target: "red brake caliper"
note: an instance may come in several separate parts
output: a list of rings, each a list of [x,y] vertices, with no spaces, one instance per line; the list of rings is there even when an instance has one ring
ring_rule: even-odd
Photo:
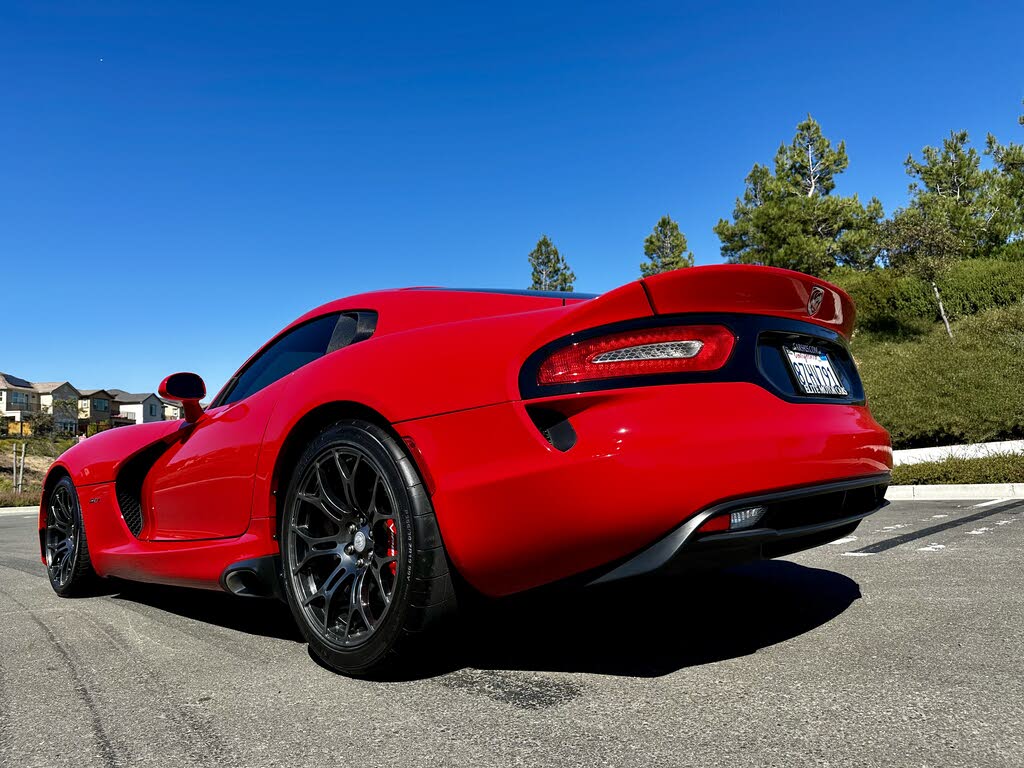
[[[393,519],[388,519],[385,524],[388,531],[388,546],[386,556],[397,558],[397,531],[395,523]],[[393,578],[397,573],[397,559],[387,564]]]

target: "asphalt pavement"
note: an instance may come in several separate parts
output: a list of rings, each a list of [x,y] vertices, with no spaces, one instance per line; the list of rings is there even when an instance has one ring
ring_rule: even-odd
[[[1024,766],[1024,501],[896,502],[864,522],[853,537],[793,557],[696,577],[648,580],[574,592],[533,595],[476,609],[442,654],[407,679],[386,682],[353,680],[333,674],[311,660],[283,604],[198,591],[115,584],[101,596],[65,601],[53,595],[38,558],[34,514],[0,512],[0,766],[298,766],[302,765],[631,766]]]

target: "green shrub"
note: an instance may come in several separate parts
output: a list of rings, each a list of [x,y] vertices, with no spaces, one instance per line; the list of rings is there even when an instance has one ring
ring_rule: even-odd
[[[894,467],[892,484],[903,485],[926,484],[975,484],[998,483],[1024,483],[1024,454],[1007,454],[968,459],[955,457],[935,462],[924,462],[916,464]]]
[[[0,490],[0,508],[4,507],[21,506],[38,506],[40,502],[40,491],[28,491],[24,493],[17,493],[11,490]]]
[[[862,272],[842,267],[830,274],[828,278],[851,294],[857,307],[857,326],[859,330],[898,336],[919,335],[927,331],[939,316],[932,286],[917,278],[898,274],[888,268]],[[973,259],[957,263],[938,282],[947,312],[953,319],[968,317],[982,311],[1024,301],[1024,260],[988,259]]]
[[[874,417],[889,430],[895,448],[921,447],[1024,437],[1024,303],[986,311],[954,323],[954,341],[949,339],[939,324],[914,340],[897,340],[876,334],[857,334],[851,345]]]

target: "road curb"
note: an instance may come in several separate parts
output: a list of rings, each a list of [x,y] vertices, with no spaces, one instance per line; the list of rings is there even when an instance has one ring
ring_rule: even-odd
[[[935,501],[952,500],[1011,498],[1024,498],[1024,483],[1001,483],[999,484],[961,484],[939,485],[902,485],[890,486],[886,493],[886,500],[931,500]]]
[[[38,514],[38,507],[34,506],[22,506],[18,507],[0,507],[0,516],[8,516],[32,514]]]
[[[904,449],[893,451],[894,465],[898,466],[940,461],[955,457],[964,459],[981,458],[991,456],[1024,453],[1024,440],[1005,441],[912,449]]]

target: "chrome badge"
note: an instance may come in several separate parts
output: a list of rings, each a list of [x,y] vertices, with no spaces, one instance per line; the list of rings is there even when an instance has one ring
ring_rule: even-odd
[[[812,287],[812,290],[807,305],[807,309],[808,315],[812,316],[816,314],[820,308],[824,298],[824,289],[819,286]]]

